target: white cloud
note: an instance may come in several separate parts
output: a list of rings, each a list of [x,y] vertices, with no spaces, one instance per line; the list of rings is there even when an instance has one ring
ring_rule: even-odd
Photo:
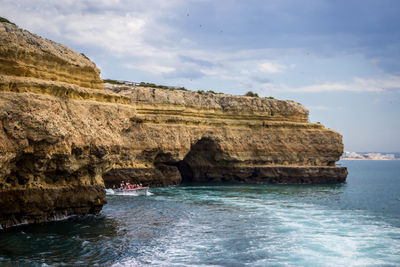
[[[40,35],[53,38],[61,42],[83,45],[89,48],[101,48],[107,53],[117,53],[117,56],[130,56],[151,57],[168,56],[164,49],[160,49],[160,44],[167,42],[170,29],[158,20],[173,11],[178,1],[146,1],[142,0],[130,1],[116,0],[80,1],[76,0],[64,1],[59,3],[40,0],[33,1],[29,0],[21,0],[17,2],[13,1],[3,1],[2,8],[8,14],[8,18],[22,27]]]
[[[76,15],[72,15],[67,19],[72,21],[66,23],[65,27],[67,34],[63,37],[75,43],[93,47],[98,47],[111,52],[128,55],[136,55],[140,50],[142,54],[152,54],[151,49],[145,49],[146,47],[143,41],[144,34],[147,26],[150,22],[133,14],[127,14],[123,17],[107,16],[107,14],[91,14],[83,16],[78,14]]]
[[[355,77],[351,82],[343,83],[328,83],[314,84],[305,86],[297,87],[291,87],[284,84],[265,84],[259,85],[259,90],[269,92],[269,91],[292,92],[312,93],[325,92],[343,91],[352,92],[380,92],[396,90],[400,90],[400,76],[384,76],[386,77],[370,78],[361,78]]]
[[[285,68],[286,67],[282,65],[277,63],[269,62],[265,62],[260,64],[259,65],[259,70],[262,72],[274,74],[275,73],[283,72],[283,71]]]
[[[351,82],[345,83],[326,83],[307,86],[297,88],[293,88],[294,91],[309,92],[339,91],[365,92],[381,92],[394,89],[396,90],[400,89],[400,76],[387,76],[389,77],[371,78],[366,79],[362,78],[354,78]]]
[[[261,49],[231,48],[228,43],[225,47],[205,47],[200,44],[202,40],[189,33],[177,28],[172,21],[182,12],[184,17],[187,11],[184,2],[175,0],[164,1],[144,0],[70,0],[61,2],[41,0],[21,0],[17,1],[3,0],[2,5],[3,14],[7,14],[8,18],[24,28],[41,35],[69,45],[85,47],[90,51],[97,50],[90,55],[104,58],[111,62],[117,57],[121,65],[114,68],[126,68],[138,70],[151,75],[157,75],[172,79],[201,78],[206,75],[208,79],[215,79],[217,84],[228,86],[233,85],[239,90],[244,89],[239,86],[245,84],[260,92],[269,92],[273,91],[286,92],[302,92],[309,93],[338,91],[361,92],[382,92],[386,90],[400,90],[400,76],[389,76],[378,78],[355,78],[349,82],[329,82],[299,86],[288,86],[286,82],[276,84],[272,75],[286,71],[285,78],[290,79],[293,72],[300,72],[303,66],[281,57],[281,55],[296,54],[302,52],[295,49],[290,50],[270,48]],[[303,74],[306,78],[311,74]]]
[[[145,70],[154,74],[160,74],[169,73],[175,71],[176,69],[172,67],[165,66],[158,64],[134,64],[126,63],[128,64],[124,64],[123,66],[129,69],[132,69]]]

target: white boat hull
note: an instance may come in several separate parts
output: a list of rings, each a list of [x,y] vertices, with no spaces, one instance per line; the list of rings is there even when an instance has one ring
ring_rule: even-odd
[[[131,195],[135,196],[144,195],[148,195],[148,187],[145,187],[141,188],[131,189],[121,190],[107,189],[106,192],[107,194],[118,195]]]

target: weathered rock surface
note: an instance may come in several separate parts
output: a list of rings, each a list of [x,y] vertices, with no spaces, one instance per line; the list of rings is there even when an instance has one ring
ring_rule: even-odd
[[[122,180],[154,186],[164,186],[193,181],[201,182],[226,181],[257,183],[321,183],[344,182],[347,174],[346,168],[334,166],[343,151],[342,135],[319,124],[308,123],[308,111],[301,105],[293,102],[270,99],[227,95],[203,94],[187,91],[174,91],[152,88],[106,85],[104,89],[95,65],[84,56],[76,53],[61,45],[29,33],[7,23],[0,24],[0,227],[6,227],[22,223],[43,222],[71,215],[81,215],[99,212],[105,201],[104,185],[117,184]]]
[[[99,89],[103,88],[103,82],[99,76],[100,72],[90,60],[85,55],[79,55],[65,46],[44,38],[42,38],[27,31],[19,29],[15,25],[2,22],[0,28],[0,34],[2,38],[0,40],[0,73],[6,75],[39,78],[45,80],[66,82],[89,88],[94,88]]]

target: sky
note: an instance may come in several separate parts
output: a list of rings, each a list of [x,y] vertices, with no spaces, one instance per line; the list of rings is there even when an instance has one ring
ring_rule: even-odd
[[[55,1],[33,0],[0,0],[0,15],[33,33],[66,45],[78,52],[87,55],[100,68],[102,78],[154,83],[173,86],[183,86],[191,90],[211,90],[224,93],[242,95],[249,91],[257,92],[261,97],[268,97],[299,102],[310,110],[310,122],[318,122],[341,133],[346,151],[400,152],[400,0],[180,0],[73,0]]]

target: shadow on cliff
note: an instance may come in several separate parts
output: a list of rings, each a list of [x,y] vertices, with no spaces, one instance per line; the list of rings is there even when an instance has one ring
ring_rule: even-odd
[[[219,166],[223,166],[227,167],[233,163],[232,159],[227,159],[227,155],[223,153],[222,149],[217,140],[212,139],[208,137],[203,137],[195,143],[191,145],[191,149],[181,162],[179,162],[177,166],[180,172],[182,179],[182,183],[205,182],[224,182],[231,181],[231,178],[219,170]]]
[[[122,181],[128,181],[131,183],[141,183],[146,186],[150,186],[154,187],[176,185],[183,183],[200,182],[223,182],[228,181],[232,178],[225,177],[219,170],[218,166],[230,167],[233,160],[224,154],[217,140],[214,140],[208,137],[204,137],[192,144],[190,149],[182,161],[177,156],[159,149],[147,150],[141,152],[134,160],[139,167],[118,167],[111,170],[103,175],[104,183],[107,188],[117,185]],[[146,164],[141,164],[143,162]]]
[[[160,187],[180,184],[181,180],[182,180],[181,175],[178,169],[179,159],[174,158],[171,153],[165,152],[159,149],[154,149],[152,150],[145,150],[138,154],[134,160],[137,166],[129,167],[117,167],[112,169],[103,175],[104,182],[106,187],[110,188],[114,185],[119,185],[123,181],[135,184],[141,183],[145,186]]]

